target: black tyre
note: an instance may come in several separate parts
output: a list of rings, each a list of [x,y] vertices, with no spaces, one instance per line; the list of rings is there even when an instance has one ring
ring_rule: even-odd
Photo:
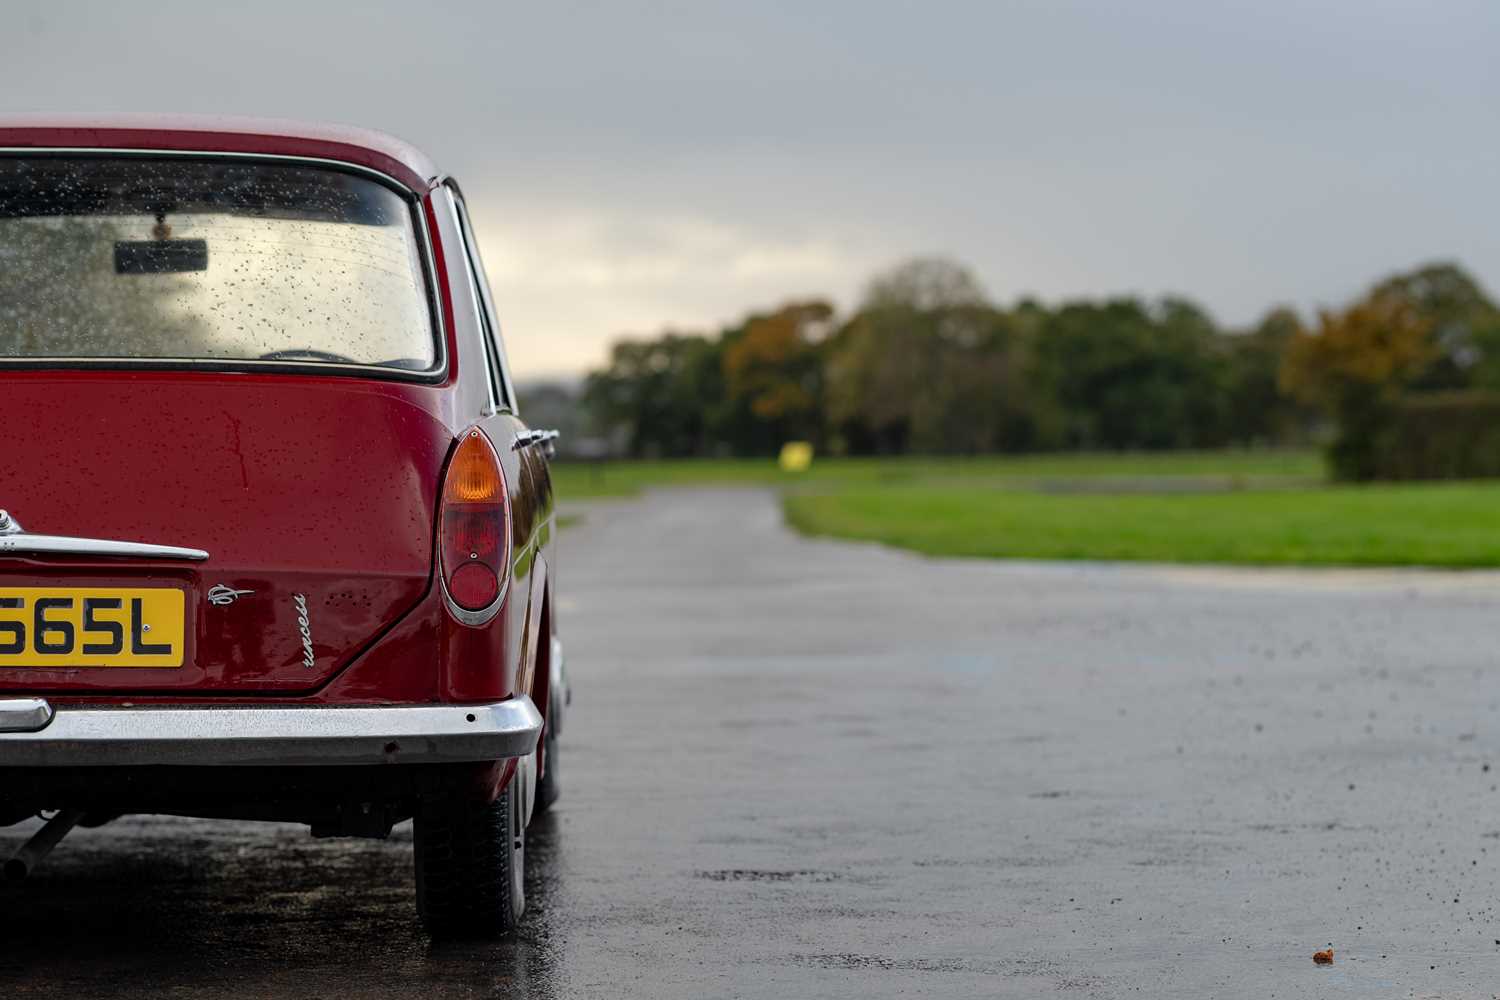
[[[450,797],[423,802],[414,820],[415,881],[419,914],[426,930],[433,938],[490,937],[513,933],[525,908],[524,877],[525,839],[523,810],[515,794],[518,782],[513,779],[492,804]]]

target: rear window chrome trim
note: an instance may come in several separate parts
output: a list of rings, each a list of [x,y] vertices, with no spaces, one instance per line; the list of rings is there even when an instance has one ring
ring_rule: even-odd
[[[0,357],[0,370],[95,371],[148,370],[321,375],[435,384],[445,383],[449,375],[448,336],[440,301],[433,233],[421,202],[435,187],[419,191],[379,170],[341,160],[296,155],[137,148],[88,147],[26,147],[0,146],[0,158],[25,156],[94,158],[123,157],[150,159],[204,159],[308,165],[367,177],[394,191],[407,203],[418,244],[435,352],[433,366],[419,371],[386,366],[321,362],[267,361],[252,359],[152,358]]]

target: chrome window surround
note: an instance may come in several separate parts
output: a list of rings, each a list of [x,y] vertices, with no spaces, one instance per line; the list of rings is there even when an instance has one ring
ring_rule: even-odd
[[[489,333],[489,350],[495,352],[495,366],[499,373],[499,383],[504,391],[504,406],[513,414],[520,415],[520,406],[516,396],[516,387],[510,377],[510,360],[505,353],[505,335],[499,327],[499,311],[495,306],[495,289],[489,287],[489,276],[484,269],[484,260],[478,251],[478,237],[474,233],[474,220],[469,219],[468,206],[458,182],[447,176],[442,182],[449,188],[459,212],[459,231],[463,238],[463,248],[469,257],[469,270],[474,271],[474,285],[477,289]]]
[[[488,321],[481,299],[478,276],[470,257],[458,202],[449,184],[445,183],[437,188],[444,192],[452,222],[459,239],[463,246],[463,266],[469,290],[469,295],[480,343],[481,354],[485,360],[485,378],[488,396],[488,404],[481,416],[488,417],[506,410],[503,385],[497,384],[488,331]]]
[[[435,238],[420,200],[425,194],[378,170],[353,163],[319,157],[215,151],[168,150],[97,147],[0,147],[0,157],[23,156],[54,157],[131,157],[147,159],[227,159],[252,163],[257,162],[305,164],[364,176],[383,184],[407,201],[421,253],[424,281],[435,346],[435,366],[424,371],[407,371],[386,366],[323,362],[269,361],[253,359],[135,358],[0,358],[0,370],[75,370],[79,369],[178,370],[233,372],[276,372],[298,374],[323,374],[411,382],[440,383],[448,376],[447,332],[443,320],[433,243]]]
[[[516,395],[497,325],[498,319],[491,304],[482,267],[477,258],[477,251],[461,190],[451,177],[443,177],[436,188],[444,192],[454,228],[463,249],[463,268],[468,281],[486,365],[486,376],[490,401],[481,416],[488,417],[501,413],[517,414]]]

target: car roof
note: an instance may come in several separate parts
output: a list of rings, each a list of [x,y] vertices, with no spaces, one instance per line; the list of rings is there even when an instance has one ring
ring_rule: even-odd
[[[402,140],[381,132],[350,126],[243,117],[146,114],[76,115],[74,114],[0,114],[0,148],[129,149],[296,156],[333,160],[377,170],[418,193],[428,191],[441,177],[424,153]]]

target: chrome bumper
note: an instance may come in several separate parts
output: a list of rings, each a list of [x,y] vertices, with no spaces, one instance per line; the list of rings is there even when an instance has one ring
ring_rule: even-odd
[[[0,700],[0,767],[55,767],[129,765],[217,766],[222,765],[314,765],[484,762],[531,754],[542,727],[542,717],[528,695],[485,705],[356,706],[207,706],[157,707],[53,706],[41,699]]]

